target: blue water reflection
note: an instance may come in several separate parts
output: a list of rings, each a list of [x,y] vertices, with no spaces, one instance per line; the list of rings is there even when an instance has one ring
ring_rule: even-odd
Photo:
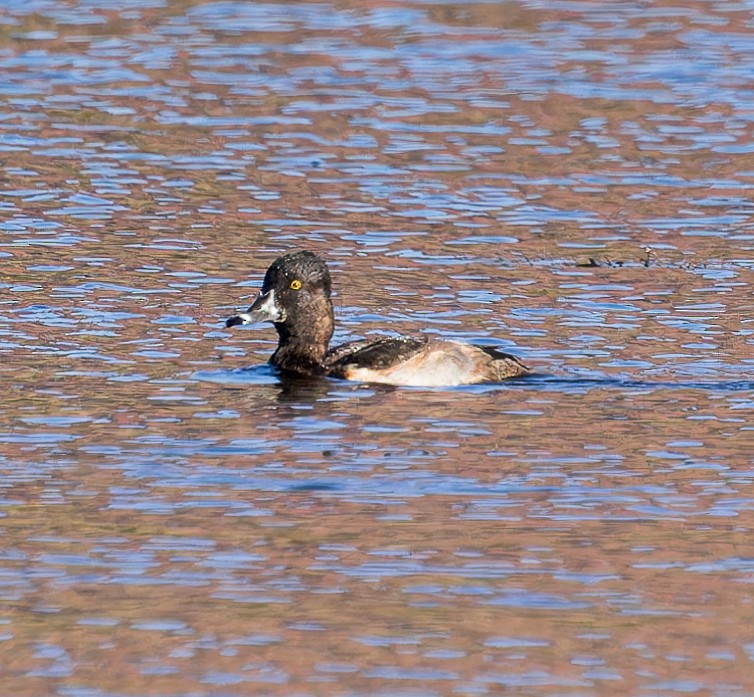
[[[0,11],[0,255],[1,505],[0,632],[6,693],[84,697],[131,694],[244,695],[262,688],[299,694],[482,695],[505,689],[543,694],[747,694],[752,691],[749,601],[754,470],[752,466],[751,250],[751,6],[745,2],[691,4],[563,2],[253,3],[234,0],[192,2],[7,0]],[[524,358],[537,373],[526,381],[445,389],[401,389],[331,380],[283,381],[266,362],[276,343],[271,326],[228,332],[222,319],[250,302],[271,259],[297,245],[327,257],[336,294],[337,341],[399,333],[440,336],[499,346]]]

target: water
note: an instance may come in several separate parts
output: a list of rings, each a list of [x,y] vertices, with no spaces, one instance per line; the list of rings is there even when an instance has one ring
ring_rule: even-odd
[[[752,247],[752,142],[754,27],[748,2],[666,3],[520,2],[186,3],[34,0],[0,7],[0,376],[5,394],[0,410],[0,671],[4,694],[60,697],[303,695],[702,695],[754,695],[754,546]],[[439,335],[501,346],[536,368],[536,377],[496,386],[412,390],[321,380],[284,383],[264,364],[275,344],[271,327],[224,330],[223,319],[249,303],[270,260],[296,245],[322,253],[334,273],[338,341],[393,332]]]

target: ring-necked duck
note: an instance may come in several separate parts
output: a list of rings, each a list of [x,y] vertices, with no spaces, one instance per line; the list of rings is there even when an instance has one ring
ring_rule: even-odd
[[[310,251],[295,251],[277,258],[267,270],[260,293],[246,312],[230,317],[226,322],[227,327],[262,321],[272,321],[279,335],[279,344],[269,362],[282,372],[308,376],[325,375],[356,381],[411,386],[444,386],[496,382],[509,378],[527,375],[530,370],[515,357],[491,347],[482,347],[452,340],[401,337],[356,341],[327,349],[334,330],[334,316],[331,298],[331,278],[325,261]]]

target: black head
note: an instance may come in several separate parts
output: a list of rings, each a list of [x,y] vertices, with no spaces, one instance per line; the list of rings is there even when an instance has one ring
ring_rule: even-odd
[[[333,312],[331,298],[331,278],[325,262],[317,255],[309,251],[295,251],[277,258],[267,270],[260,293],[246,312],[229,318],[226,322],[227,327],[255,322],[268,321],[275,323],[281,341],[280,348],[291,342],[306,350],[323,356],[333,332]]]
[[[262,296],[274,290],[276,304],[283,310],[294,310],[296,306],[307,299],[311,294],[323,294],[329,299],[331,295],[331,278],[326,264],[320,257],[312,252],[303,250],[289,253],[279,257],[273,262],[266,272],[261,291]]]

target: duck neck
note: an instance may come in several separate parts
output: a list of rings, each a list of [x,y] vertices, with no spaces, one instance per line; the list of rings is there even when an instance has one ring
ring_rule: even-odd
[[[325,372],[325,359],[334,329],[334,322],[332,304],[324,301],[320,307],[308,309],[307,316],[313,318],[312,321],[296,321],[296,317],[288,317],[285,322],[275,324],[279,339],[278,347],[271,359],[272,364],[282,371],[306,374],[321,374]]]

